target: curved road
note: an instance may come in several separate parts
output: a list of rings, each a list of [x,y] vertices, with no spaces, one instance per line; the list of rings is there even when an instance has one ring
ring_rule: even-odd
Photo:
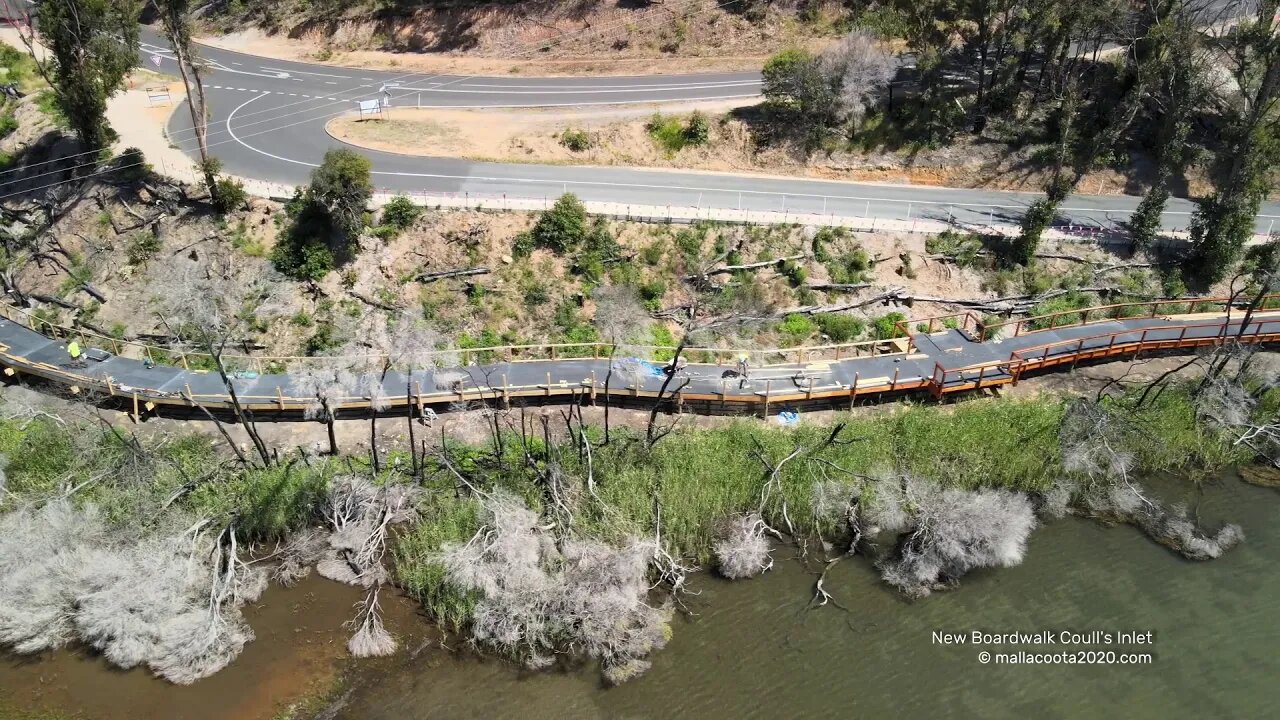
[[[204,46],[201,53],[211,68],[205,79],[211,121],[208,132],[211,149],[233,175],[292,185],[304,183],[326,150],[344,145],[324,132],[325,122],[338,113],[354,111],[358,100],[389,98],[391,108],[404,106],[485,108],[571,106],[752,98],[760,92],[759,72],[714,73],[691,75],[574,78],[475,77],[390,72],[273,60]],[[375,185],[394,192],[464,193],[517,198],[553,197],[570,190],[585,200],[640,205],[737,209],[907,220],[949,220],[969,224],[1016,224],[1036,193],[1028,193],[799,179],[760,175],[597,167],[476,162],[454,158],[414,157],[361,149],[373,162]],[[1074,195],[1060,211],[1059,222],[1110,229],[1129,215],[1139,202],[1137,197]],[[149,28],[142,28],[142,64],[178,75],[168,44]],[[168,129],[173,143],[193,157],[197,152],[188,112],[174,112]],[[1194,205],[1184,199],[1172,199],[1162,222],[1167,229],[1186,228]],[[1280,214],[1280,205],[1266,204],[1256,223],[1258,233],[1268,232]]]

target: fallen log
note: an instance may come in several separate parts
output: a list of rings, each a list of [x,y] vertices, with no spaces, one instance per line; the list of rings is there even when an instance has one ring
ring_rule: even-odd
[[[718,268],[707,270],[699,274],[687,275],[684,279],[691,282],[713,276],[733,273],[740,271],[753,270],[778,265],[785,262],[803,259],[805,254],[797,254],[754,263],[724,266]]]
[[[872,287],[872,283],[810,283],[806,285],[807,289],[815,291],[836,292],[851,292]]]
[[[414,280],[424,283],[453,278],[488,274],[491,272],[489,268],[481,266],[473,268],[458,269],[427,273],[422,273],[416,276]]]
[[[33,293],[27,295],[32,299],[41,302],[57,305],[64,308],[77,311],[84,311],[82,307],[73,303],[57,297],[43,294]]]
[[[360,301],[368,305],[382,309],[391,312],[400,312],[402,308],[383,302],[362,294],[353,290],[348,290],[350,295]]]
[[[892,300],[900,300],[904,297],[911,297],[904,294],[905,287],[893,287],[872,297],[852,302],[835,305],[815,305],[795,307],[777,311],[775,316],[783,316],[793,314],[824,314],[862,308],[871,305]]]

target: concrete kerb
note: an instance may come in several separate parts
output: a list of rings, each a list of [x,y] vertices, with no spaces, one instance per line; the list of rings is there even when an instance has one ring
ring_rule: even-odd
[[[1017,224],[972,224],[923,219],[904,219],[840,215],[833,213],[813,213],[724,209],[688,206],[661,206],[592,201],[583,201],[588,214],[620,220],[647,222],[689,224],[701,221],[741,224],[841,227],[860,232],[891,232],[909,234],[940,234],[950,230],[1016,238],[1021,229]],[[436,208],[536,212],[547,210],[554,201],[551,197],[519,197],[469,193],[393,192],[384,190],[374,194],[373,203],[377,208],[399,195],[408,197],[417,205]],[[1072,243],[1100,245],[1128,245],[1127,233],[1117,230],[1106,230],[1094,227],[1068,225],[1046,229],[1044,237]],[[1164,240],[1177,244],[1185,243],[1189,238],[1188,231],[1179,230],[1163,233]],[[1250,244],[1266,242],[1270,236],[1256,235]],[[294,190],[288,187],[287,198]]]

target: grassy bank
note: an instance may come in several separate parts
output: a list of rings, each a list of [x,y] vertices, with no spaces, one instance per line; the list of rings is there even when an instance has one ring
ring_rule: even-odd
[[[634,439],[617,440],[592,452],[599,502],[584,502],[575,527],[577,533],[617,542],[629,536],[651,537],[654,532],[654,497],[662,505],[662,538],[672,553],[708,563],[718,523],[729,516],[758,509],[767,473],[756,452],[775,464],[799,447],[806,450],[781,468],[781,494],[769,497],[764,514],[772,526],[785,527],[782,504],[798,532],[831,534],[837,531],[813,512],[814,485],[828,478],[898,470],[960,489],[996,488],[1033,493],[1045,493],[1063,473],[1058,436],[1068,398],[1045,395],[1031,400],[981,399],[947,407],[907,406],[869,416],[838,415],[833,421],[844,426],[836,442],[823,448],[834,427],[822,423],[781,430],[746,421],[718,429],[677,431],[649,450]],[[1248,455],[1199,423],[1188,390],[1169,390],[1137,412],[1115,403],[1110,409],[1141,429],[1131,447],[1122,450],[1134,454],[1137,473],[1181,472],[1189,475],[1247,461]],[[446,493],[433,493],[423,509],[423,521],[402,537],[396,556],[397,570],[405,587],[422,599],[429,609],[455,627],[464,618],[473,599],[458,596],[441,585],[443,571],[433,560],[443,543],[467,541],[478,529],[478,503]],[[464,470],[478,471],[492,486],[508,488],[535,509],[544,510],[543,492],[514,456],[485,469],[486,452],[471,450],[472,455],[460,454]],[[569,474],[586,475],[576,453],[560,454]]]
[[[555,437],[549,447],[532,412],[528,419],[537,430],[526,434],[505,426],[500,439],[484,445],[448,444],[428,457],[422,478],[410,476],[408,455],[387,454],[376,484],[417,483],[416,520],[399,528],[393,546],[393,576],[442,626],[459,631],[468,626],[484,596],[457,587],[440,558],[442,549],[467,543],[482,528],[493,497],[515,497],[558,536],[622,547],[660,535],[661,547],[676,558],[710,568],[715,545],[729,519],[759,512],[768,525],[834,541],[846,530],[845,518],[821,509],[824,485],[895,473],[931,481],[943,489],[1016,491],[1036,503],[1065,477],[1059,436],[1070,398],[1045,394],[1028,400],[978,399],[941,407],[905,405],[870,414],[838,414],[828,422],[779,429],[748,420],[713,429],[679,428],[650,449],[633,431],[615,428],[607,446],[598,427],[585,427],[591,451]],[[111,524],[144,534],[176,517],[233,525],[242,541],[265,549],[305,528],[321,526],[332,480],[342,475],[371,475],[365,457],[296,457],[266,469],[245,469],[234,462],[211,436],[161,433],[143,440],[124,430],[86,421],[81,424],[41,415],[0,420],[0,451],[8,460],[0,490],[0,512],[66,497],[78,505],[96,505]],[[1132,457],[1134,475],[1173,472],[1191,476],[1251,459],[1223,435],[1199,422],[1189,387],[1170,387],[1136,410],[1131,397],[1114,398],[1101,406],[1130,429],[1116,451]],[[876,493],[896,490],[880,481],[862,484],[860,503],[876,505]],[[1280,403],[1280,391],[1273,391],[1257,410],[1272,414]],[[773,484],[768,470],[782,465]]]

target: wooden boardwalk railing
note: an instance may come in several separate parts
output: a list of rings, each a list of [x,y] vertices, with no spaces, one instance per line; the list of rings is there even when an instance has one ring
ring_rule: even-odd
[[[909,334],[900,337],[788,348],[745,348],[685,347],[683,352],[690,361],[720,365],[733,365],[740,355],[747,355],[753,368],[798,364],[820,361],[908,354],[915,350]],[[97,347],[122,357],[178,366],[187,370],[213,368],[213,357],[207,353],[180,347],[169,347],[123,339],[49,321],[28,310],[0,302],[0,316],[49,337],[76,340],[84,347]],[[616,349],[614,344],[605,342],[518,344],[439,350],[424,354],[438,359],[441,366],[499,362],[530,362],[561,359],[607,358]],[[335,358],[320,356],[286,356],[241,354],[226,351],[220,356],[227,369],[279,373],[311,363],[332,363]],[[664,345],[626,344],[615,346],[619,353],[644,355],[647,359],[661,359],[673,353],[677,347]],[[385,356],[374,354],[342,356],[353,366],[382,367]]]

